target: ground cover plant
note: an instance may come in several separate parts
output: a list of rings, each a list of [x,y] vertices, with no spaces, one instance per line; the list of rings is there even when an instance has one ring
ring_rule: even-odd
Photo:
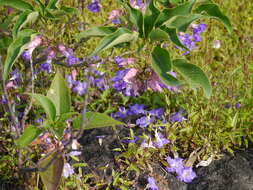
[[[237,149],[251,146],[252,140],[252,72],[253,53],[252,49],[253,35],[251,31],[253,20],[252,16],[253,3],[246,1],[236,3],[206,0],[151,0],[147,1],[131,0],[106,1],[93,0],[89,1],[77,0],[64,1],[48,0],[0,0],[0,7],[0,33],[1,93],[1,114],[0,177],[4,182],[21,184],[28,189],[129,189],[133,187],[137,189],[163,189],[152,167],[157,165],[177,177],[180,182],[189,183],[198,177],[194,171],[195,167],[206,166],[219,157],[222,152],[227,151],[231,153]],[[109,178],[104,177],[94,170],[83,159],[82,152],[89,147],[84,144],[80,145],[80,139],[93,130],[113,128],[111,133],[125,133],[118,136],[117,145],[114,149],[117,168],[111,168]],[[106,133],[95,137],[91,140],[101,145],[106,142]],[[96,169],[105,173],[110,166],[105,165]],[[144,182],[138,182],[138,177],[144,175]]]

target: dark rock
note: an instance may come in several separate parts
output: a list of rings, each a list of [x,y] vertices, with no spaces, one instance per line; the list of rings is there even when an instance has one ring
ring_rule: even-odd
[[[203,167],[196,170],[198,178],[193,181],[193,183],[188,185],[188,190],[253,190],[253,150],[248,150],[246,151],[241,151],[237,152],[234,156],[226,154],[222,159],[213,162],[207,167]]]

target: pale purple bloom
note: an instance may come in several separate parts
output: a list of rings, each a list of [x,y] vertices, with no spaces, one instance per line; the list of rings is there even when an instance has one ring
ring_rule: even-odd
[[[130,104],[129,109],[128,115],[133,115],[146,114],[146,111],[144,109],[145,105],[143,104],[133,104],[135,105],[131,105]]]
[[[30,61],[30,59],[32,55],[30,50],[26,50],[21,54],[21,58],[26,61]]]
[[[35,124],[38,125],[42,125],[43,121],[43,119],[41,118],[36,118],[34,121]]]
[[[96,13],[100,11],[101,6],[98,0],[91,0],[93,1],[89,4],[88,5],[87,7],[91,12]]]
[[[80,62],[80,59],[75,57],[72,55],[71,55],[67,57],[67,63],[70,65],[76,64],[76,63]]]
[[[156,133],[156,141],[154,143],[157,148],[162,148],[162,147],[170,142],[167,138],[165,138],[163,134],[159,133]]]
[[[148,177],[148,182],[147,187],[151,190],[159,190],[158,185],[157,187],[156,182],[154,178],[152,177]]]
[[[107,86],[103,77],[100,77],[94,80],[95,86],[99,88],[101,90],[105,90],[109,88],[108,84]]]
[[[224,107],[227,109],[228,109],[232,106],[228,103],[227,104],[226,103]]]
[[[146,6],[146,4],[142,1],[144,0],[130,0],[130,3],[132,7],[136,9],[140,9],[141,11],[145,11],[144,10]]]
[[[235,104],[235,108],[238,109],[241,107],[241,104],[242,103],[238,102]]]
[[[198,176],[196,174],[191,167],[187,167],[185,168],[184,168],[177,172],[177,176],[178,174],[177,179],[178,179],[183,182],[187,183],[191,183],[193,179],[194,179]]]
[[[72,88],[76,82],[71,75],[67,75],[66,78],[66,80],[68,84],[69,88]]]
[[[154,118],[146,116],[144,116],[136,120],[136,125],[138,125],[143,128],[148,126],[155,121]]]
[[[9,80],[12,81],[13,81],[14,85],[17,85],[17,87],[22,80],[22,76],[18,69],[13,70],[11,73],[10,71],[10,76],[11,76]]]
[[[168,156],[166,159],[168,163],[170,166],[165,168],[167,169],[166,170],[171,173],[175,172],[177,173],[181,172],[184,168],[183,164],[183,160],[182,158],[178,158],[172,159],[172,158]]]
[[[122,118],[122,119],[127,117],[128,115],[127,114],[128,110],[126,108],[119,106],[119,111],[111,114],[112,117],[115,118]]]
[[[48,73],[51,73],[52,69],[51,71],[51,60],[47,60],[46,62],[40,65],[40,70]]]
[[[149,111],[149,114],[156,117],[157,118],[162,119],[164,114],[164,112],[163,108],[156,108],[158,109],[153,109]]]
[[[180,110],[177,112],[171,114],[169,118],[170,121],[174,123],[175,122],[181,122],[187,119],[182,115],[185,111],[181,109],[182,110]]]
[[[135,144],[139,139],[140,141],[140,137],[137,136],[133,139],[123,139],[122,142],[126,144],[133,143]]]
[[[80,156],[82,153],[83,152],[77,151],[72,151],[67,155],[72,156]]]
[[[65,163],[64,166],[63,171],[63,175],[66,179],[67,178],[71,175],[74,174],[74,170],[70,165],[69,163]]]
[[[75,86],[73,88],[73,92],[74,92],[80,95],[81,96],[85,94],[87,89],[87,83],[85,82],[76,81],[75,84]]]
[[[6,104],[7,102],[7,100],[5,96],[3,95],[2,94],[1,103],[2,104]]]

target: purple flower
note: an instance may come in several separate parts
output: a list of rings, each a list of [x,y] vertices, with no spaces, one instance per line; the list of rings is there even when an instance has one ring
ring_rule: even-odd
[[[241,104],[242,103],[238,102],[235,104],[235,108],[238,109],[241,107]]]
[[[192,25],[193,31],[194,34],[199,33],[200,33],[204,32],[206,28],[206,24],[194,24]]]
[[[72,88],[76,82],[71,75],[67,75],[66,78],[66,80],[68,84],[69,88]]]
[[[11,76],[9,80],[12,81],[13,81],[14,85],[19,85],[19,84],[22,80],[22,76],[18,69],[13,70],[11,73],[10,71],[10,76]]]
[[[156,117],[157,118],[162,119],[164,114],[164,112],[163,108],[156,108],[158,109],[153,109],[149,111],[149,114]]]
[[[170,142],[167,138],[164,138],[164,135],[160,133],[156,133],[156,139],[155,143],[154,143],[157,148],[162,148],[162,147]]]
[[[226,103],[224,107],[227,109],[228,109],[232,106],[228,103],[227,104]]]
[[[31,51],[27,50],[25,50],[21,55],[22,59],[26,61],[30,61],[30,59],[32,55],[31,56]]]
[[[82,153],[83,152],[77,151],[72,151],[67,155],[72,156],[80,156]]]
[[[42,126],[43,120],[42,118],[41,118],[36,118],[34,121],[35,124],[40,126],[41,124]]]
[[[87,83],[85,82],[76,81],[75,84],[75,86],[73,88],[73,92],[74,92],[78,94],[81,96],[85,94],[86,92],[87,87]]]
[[[154,178],[152,177],[148,177],[148,182],[147,187],[151,190],[159,190],[158,186],[157,186]]]
[[[182,172],[180,171],[184,169],[183,163],[183,159],[182,158],[178,158],[172,159],[172,158],[168,156],[166,159],[168,163],[170,166],[171,167],[166,167],[166,170],[171,173],[175,172],[177,173]]]
[[[42,71],[49,73],[51,73],[51,60],[46,61],[45,63],[41,64],[39,69]]]
[[[129,110],[128,115],[133,115],[146,114],[146,111],[144,109],[145,105],[143,104],[136,104],[129,106]]]
[[[2,104],[6,104],[7,102],[7,100],[5,96],[3,95],[2,94],[1,103]]]
[[[136,125],[138,125],[143,128],[148,126],[149,125],[154,122],[154,118],[150,117],[152,118],[145,116],[142,117],[136,120]]]
[[[91,12],[96,13],[100,11],[101,6],[98,0],[91,0],[93,1],[89,4],[88,5],[87,7]]]
[[[63,171],[63,175],[66,179],[67,178],[71,175],[74,174],[74,170],[70,165],[69,163],[65,163],[64,166]]]
[[[72,65],[77,63],[80,62],[80,59],[75,57],[72,55],[71,55],[67,57],[67,64]]]
[[[125,139],[121,141],[126,144],[133,143],[135,144],[139,139],[140,141],[140,137],[137,136],[133,139]]]
[[[123,80],[123,78],[127,73],[130,69],[123,69],[125,70],[121,70],[117,71],[115,77],[114,76],[111,80],[114,82],[118,82],[117,81]]]
[[[122,118],[122,119],[127,117],[127,114],[128,110],[123,107],[120,106],[119,109],[119,111],[111,114],[112,117],[115,118]]]
[[[188,183],[193,182],[191,181],[197,177],[197,175],[196,174],[191,167],[188,167],[184,168],[177,172],[178,175],[177,178],[178,179],[183,182]]]
[[[94,80],[94,82],[95,86],[99,88],[101,90],[105,90],[109,88],[109,86],[105,84],[105,81],[103,77],[99,77],[99,78]]]
[[[115,24],[120,24],[120,19],[116,18],[112,20],[112,23]]]
[[[174,123],[175,122],[181,122],[187,119],[182,115],[185,111],[181,109],[182,110],[180,110],[177,112],[171,114],[169,118],[170,121]]]

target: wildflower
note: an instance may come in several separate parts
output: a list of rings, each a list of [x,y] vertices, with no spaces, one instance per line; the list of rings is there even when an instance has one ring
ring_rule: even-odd
[[[100,11],[101,6],[98,0],[91,0],[93,1],[89,4],[88,4],[87,8],[89,8],[87,9],[94,13],[96,13]]]
[[[163,108],[159,108],[157,109],[153,109],[148,112],[149,114],[156,117],[157,118],[162,119],[162,118],[164,114],[164,112]]]
[[[2,94],[1,103],[2,104],[6,104],[7,102],[7,100],[5,96],[3,95]]]
[[[87,89],[87,83],[85,82],[76,81],[75,84],[75,86],[73,88],[73,92],[74,92],[80,95],[81,96],[85,94]]]
[[[219,49],[221,46],[221,44],[219,40],[214,40],[213,43],[213,48],[215,49]]]
[[[139,139],[140,141],[140,137],[137,136],[133,139],[125,139],[121,141],[126,144],[133,143],[135,144]]]
[[[73,78],[72,75],[67,75],[66,78],[66,80],[68,84],[69,88],[72,88],[76,82]]]
[[[136,125],[138,125],[143,128],[148,126],[152,123],[154,122],[154,118],[146,116],[144,116],[136,120]]]
[[[70,65],[76,64],[76,63],[80,62],[80,59],[75,57],[72,55],[71,55],[67,57],[67,63]]]
[[[36,118],[34,121],[35,124],[40,126],[41,124],[42,126],[43,120],[42,118],[41,118]]]
[[[119,111],[111,114],[112,117],[115,118],[122,118],[122,119],[127,117],[128,115],[127,114],[128,110],[125,108],[120,106],[119,109]]]
[[[185,111],[181,109],[182,110],[180,110],[177,112],[171,114],[169,118],[170,121],[174,123],[175,122],[181,122],[187,119],[182,115]]]
[[[72,156],[80,156],[82,153],[79,151],[72,151],[67,155]]]
[[[144,0],[130,0],[130,4],[133,8],[137,9],[141,9],[139,10],[144,11],[146,6],[146,4],[142,1]]]
[[[163,87],[164,87],[163,83],[162,83],[157,75],[154,71],[151,71],[151,73],[147,80],[146,85],[146,89],[151,90],[157,92],[155,91],[161,92],[163,91]]]
[[[119,10],[112,10],[112,11],[109,16],[108,19],[114,24],[120,24],[119,15],[120,17],[121,11]]]
[[[242,103],[238,102],[235,104],[235,108],[238,109],[241,107],[241,104]]]
[[[128,116],[129,115],[134,115],[145,114],[146,112],[144,109],[145,105],[143,104],[136,104],[129,106]]]
[[[63,171],[63,175],[66,179],[67,178],[71,175],[74,174],[74,170],[70,165],[69,163],[65,163],[64,166]]]
[[[50,73],[52,72],[51,67],[51,60],[47,60],[45,63],[41,64],[39,68],[40,70],[45,72]]]
[[[138,72],[138,70],[134,68],[129,69],[128,71],[123,78],[123,81],[130,83],[131,83],[132,79],[135,77]]]
[[[178,179],[183,182],[188,183],[193,182],[191,181],[197,177],[197,175],[196,174],[191,167],[187,167],[185,168],[184,168],[178,171],[177,174],[178,174],[177,179]]]
[[[147,187],[151,190],[159,190],[158,186],[157,186],[154,178],[152,177],[148,177],[148,182]]]
[[[166,167],[166,170],[169,172],[174,173],[172,172],[180,173],[184,168],[183,164],[183,160],[182,158],[178,158],[172,159],[172,158],[168,156],[166,159],[168,163],[170,166],[171,167]]]
[[[227,104],[226,103],[224,107],[227,109],[228,109],[232,106],[228,103]]]
[[[162,148],[162,147],[170,142],[167,138],[165,138],[163,134],[159,133],[156,133],[156,142],[154,143],[157,148]]]

